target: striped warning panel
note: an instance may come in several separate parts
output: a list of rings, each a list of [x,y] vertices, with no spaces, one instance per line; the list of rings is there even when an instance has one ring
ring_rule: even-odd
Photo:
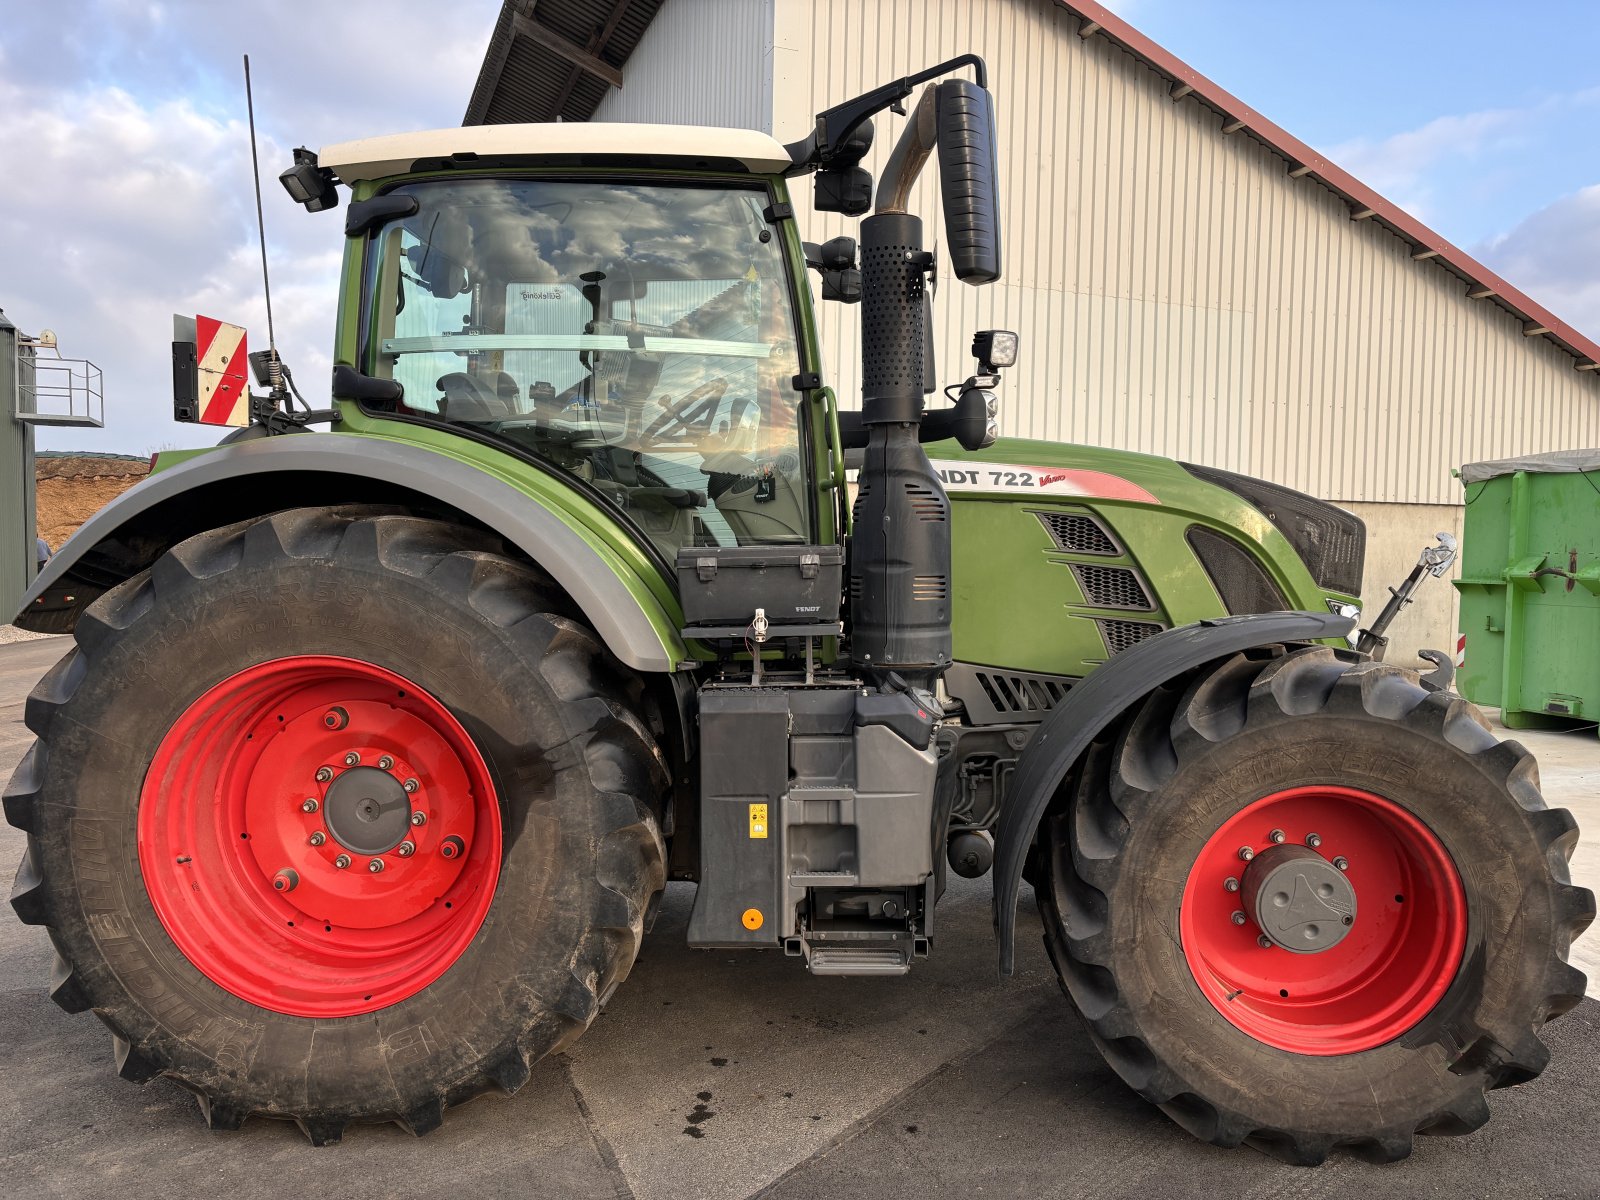
[[[195,319],[196,333],[196,357],[198,361],[198,421],[208,424],[241,427],[249,424],[249,391],[246,376],[247,353],[245,329],[198,314]]]

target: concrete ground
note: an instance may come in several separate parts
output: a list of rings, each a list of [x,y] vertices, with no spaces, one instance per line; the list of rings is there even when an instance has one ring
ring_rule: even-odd
[[[1468,1138],[1423,1138],[1411,1160],[1384,1168],[1341,1157],[1314,1171],[1287,1167],[1250,1151],[1221,1151],[1195,1142],[1126,1089],[1097,1056],[1062,996],[1036,937],[1022,940],[1017,978],[996,980],[986,880],[959,883],[941,903],[936,954],[902,980],[815,979],[781,955],[697,952],[683,946],[691,888],[674,884],[636,969],[592,1030],[567,1053],[541,1063],[519,1097],[482,1099],[450,1113],[442,1129],[419,1142],[393,1127],[353,1128],[339,1147],[313,1150],[291,1125],[253,1120],[238,1134],[208,1134],[187,1094],[162,1079],[140,1089],[112,1075],[108,1034],[93,1017],[65,1015],[45,994],[52,952],[44,932],[0,913],[0,1196],[228,1195],[232,1197],[465,1195],[635,1198],[992,1195],[1131,1197],[1195,1195],[1328,1197],[1363,1191],[1390,1196],[1592,1197],[1600,1193],[1600,1003],[1590,999],[1545,1031],[1555,1059],[1540,1080],[1492,1095],[1493,1121]],[[1522,737],[1541,759],[1546,794],[1600,831],[1600,741],[1591,733]],[[21,722],[23,696],[69,643],[54,638],[0,647],[0,780],[7,776],[29,740]],[[1581,845],[1573,873],[1590,887],[1600,886],[1600,840]],[[1600,975],[1600,939],[1592,930],[1576,954],[1593,981]],[[0,864],[17,861],[23,835],[0,826]]]

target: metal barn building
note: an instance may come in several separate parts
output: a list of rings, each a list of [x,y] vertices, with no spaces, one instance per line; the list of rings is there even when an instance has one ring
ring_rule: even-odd
[[[1600,443],[1600,346],[1096,3],[1057,0],[505,0],[464,123],[557,120],[641,121],[755,127],[789,141],[804,136],[819,108],[967,50],[987,58],[998,107],[1006,276],[987,288],[941,285],[936,304],[942,375],[959,380],[971,331],[993,325],[1022,333],[1022,359],[1001,390],[1004,433],[1144,451],[1260,476],[1346,505],[1369,523],[1365,604],[1379,606],[1436,530],[1460,532],[1461,488],[1450,470],[1467,461]],[[1392,630],[1396,662],[1417,647],[1454,644],[1454,590],[1431,583]],[[855,308],[821,304],[825,355],[840,397],[856,396]],[[794,194],[804,236],[817,241],[853,230],[853,220],[812,213],[804,180]],[[937,230],[937,186],[930,171],[914,206]],[[898,136],[895,118],[881,117],[871,167]]]

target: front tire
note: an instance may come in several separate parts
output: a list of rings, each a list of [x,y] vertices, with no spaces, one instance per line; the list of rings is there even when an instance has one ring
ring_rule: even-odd
[[[307,508],[194,536],[94,603],[77,624],[77,646],[35,688],[25,718],[37,738],[5,792],[6,818],[30,834],[11,903],[25,921],[46,926],[59,953],[51,995],[68,1011],[94,1010],[112,1030],[119,1073],[139,1082],[164,1074],[195,1093],[209,1126],[234,1129],[251,1114],[295,1120],[316,1144],[337,1141],[347,1123],[393,1121],[419,1134],[438,1125],[444,1108],[490,1089],[516,1091],[538,1058],[580,1035],[635,960],[648,905],[665,884],[658,804],[666,785],[664,761],[642,716],[641,690],[539,573],[504,556],[488,535],[407,516]]]
[[[1047,948],[1097,1047],[1125,1081],[1197,1137],[1224,1147],[1247,1143],[1294,1163],[1319,1163],[1338,1145],[1387,1162],[1409,1154],[1415,1133],[1467,1133],[1488,1119],[1485,1091],[1534,1078],[1549,1059],[1536,1031],[1582,998],[1585,977],[1565,961],[1572,941],[1595,916],[1594,894],[1571,884],[1567,864],[1578,835],[1569,813],[1544,807],[1534,760],[1519,744],[1498,742],[1476,709],[1458,696],[1428,691],[1414,673],[1318,647],[1243,653],[1157,690],[1091,749],[1046,823],[1040,896]]]

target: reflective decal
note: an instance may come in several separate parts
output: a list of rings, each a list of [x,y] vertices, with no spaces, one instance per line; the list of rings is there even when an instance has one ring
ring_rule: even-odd
[[[1159,505],[1159,498],[1123,477],[1095,470],[956,460],[932,460],[931,464],[948,492],[1068,497],[1127,501]]]

